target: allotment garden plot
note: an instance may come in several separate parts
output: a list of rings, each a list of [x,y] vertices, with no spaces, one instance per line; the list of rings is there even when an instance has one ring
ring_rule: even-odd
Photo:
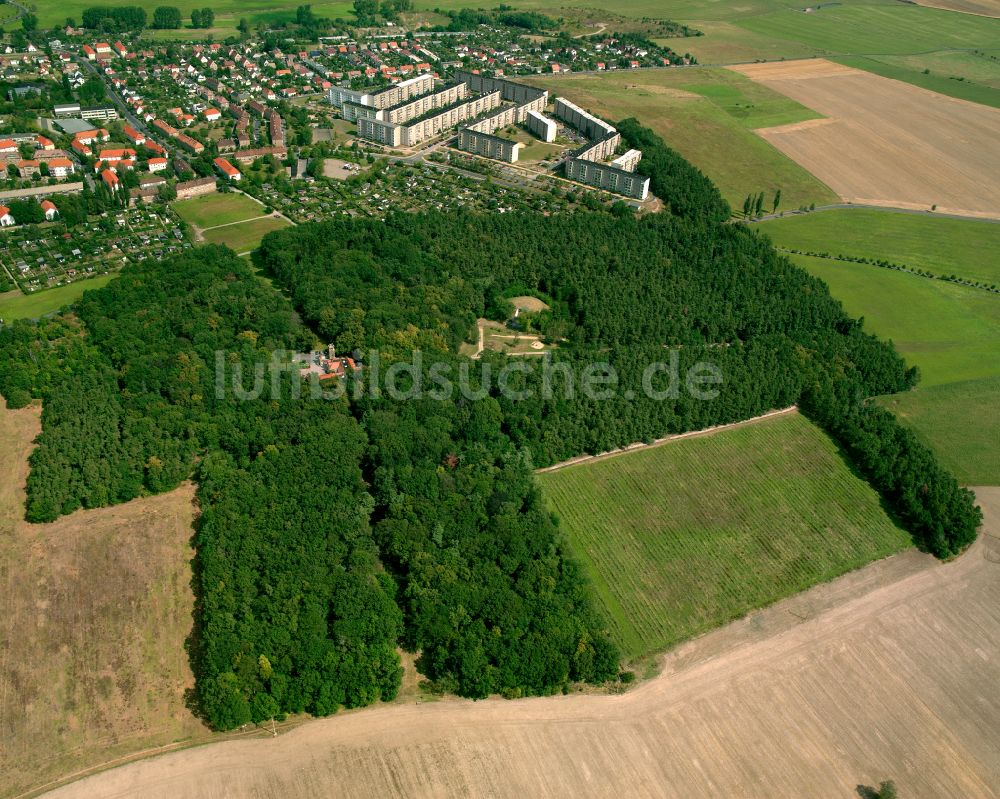
[[[0,238],[0,265],[26,294],[117,270],[127,263],[141,260],[148,257],[161,258],[189,246],[175,220],[163,212],[141,206],[91,220],[74,228],[71,233],[55,234],[51,226],[26,226],[6,230]]]

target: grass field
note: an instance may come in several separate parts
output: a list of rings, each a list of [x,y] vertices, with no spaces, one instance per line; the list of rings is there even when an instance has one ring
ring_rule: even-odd
[[[262,216],[264,212],[262,205],[243,194],[235,192],[204,195],[200,197],[174,202],[172,207],[185,222],[200,228],[207,228]]]
[[[627,655],[634,657],[660,650],[767,604],[911,545],[910,537],[887,517],[875,492],[848,468],[831,440],[804,418],[793,413],[710,434],[537,475],[547,503],[558,516],[577,556],[585,565],[612,626],[614,636]]]
[[[0,295],[0,319],[10,322],[22,318],[37,318],[53,312],[64,306],[75,302],[85,291],[102,287],[115,277],[115,275],[103,275],[90,279],[77,281],[70,284],[40,291],[27,295],[15,290]]]
[[[791,259],[828,283],[834,297],[840,300],[852,316],[864,317],[866,329],[892,341],[907,360],[920,366],[923,386],[933,386],[1000,375],[1000,296],[981,290],[867,265],[795,255]]]
[[[264,217],[243,222],[205,230],[203,234],[205,241],[209,243],[226,245],[238,253],[242,253],[255,249],[264,235],[269,232],[285,227],[290,224],[283,219],[274,217]]]
[[[216,28],[222,36],[231,35],[235,30],[240,18],[245,18],[252,24],[262,21],[277,22],[287,19],[294,19],[297,3],[278,0],[217,0],[211,4],[216,16]],[[61,3],[54,0],[39,0],[34,4],[41,28],[64,24],[67,18],[73,18],[79,25],[84,10],[96,4],[90,0],[67,0]],[[352,2],[312,3],[313,13],[332,18],[349,18],[353,16]],[[201,0],[178,0],[169,4],[180,9],[185,24],[189,24],[192,9],[205,7]],[[182,29],[178,31],[146,31],[146,35],[154,36],[189,35],[199,39],[199,31]],[[147,18],[151,22],[154,9],[163,4],[160,0],[137,0],[133,4],[146,8]]]
[[[793,100],[730,70],[714,68],[697,68],[680,70],[658,70],[600,75],[582,75],[560,78],[532,79],[558,94],[563,95],[591,111],[616,120],[632,115],[661,135],[665,141],[702,170],[717,184],[724,197],[734,206],[740,206],[747,194],[763,191],[769,198],[778,187],[782,190],[782,208],[837,202],[837,196],[815,177],[752,132],[756,128],[814,119],[816,114]]]
[[[918,386],[914,391],[882,398],[880,402],[913,428],[925,443],[934,448],[943,463],[963,485],[1000,484],[1000,415],[996,412],[1000,401],[1000,376],[928,387]]]
[[[8,411],[0,400],[0,656],[0,772],[0,796],[10,796],[92,765],[152,746],[209,738],[208,731],[185,706],[185,691],[193,685],[184,643],[191,630],[193,601],[190,585],[191,531],[194,516],[193,489],[189,486],[157,497],[142,499],[114,508],[78,512],[48,525],[29,525],[21,520],[28,453],[39,430],[39,408]]]
[[[1000,224],[857,208],[827,211],[758,223],[758,228],[769,235],[778,247],[831,254],[883,259],[947,276],[952,274],[990,284],[1000,284],[1000,263],[994,255],[1000,251]]]
[[[1000,399],[1000,298],[984,291],[871,266],[793,255],[793,260],[828,283],[833,295],[843,302],[850,315],[864,317],[866,329],[892,341],[908,362],[920,366],[923,380],[915,391],[881,400],[896,412],[938,453],[943,463],[968,485],[1000,485],[1000,419],[996,412]]]
[[[952,48],[959,49],[996,47],[1000,29],[996,20],[908,4],[894,3],[835,3],[804,14],[800,9],[784,9],[737,19],[736,24],[756,34],[798,42],[815,48],[814,54],[868,55],[909,54]]]

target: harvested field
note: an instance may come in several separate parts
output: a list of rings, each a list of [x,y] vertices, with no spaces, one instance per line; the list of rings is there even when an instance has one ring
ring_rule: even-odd
[[[825,182],[846,201],[878,205],[925,209],[935,205],[939,211],[975,216],[1000,218],[1000,117],[1000,110],[948,97],[907,84],[820,59],[739,66],[730,68],[782,93],[833,120],[828,124],[797,123],[757,130],[758,134]]]
[[[40,426],[38,407],[9,411],[0,403],[0,673],[0,795],[10,796],[120,755],[183,740],[200,740],[210,735],[185,706],[185,691],[193,685],[184,641],[192,630],[192,602],[189,542],[194,512],[192,486],[111,508],[78,512],[51,524],[31,525],[21,521],[28,452]]]
[[[275,739],[229,742],[166,755],[92,777],[52,793],[52,797],[293,797],[478,796],[505,797],[845,797],[857,796],[857,788],[893,778],[901,796],[965,799],[1000,796],[1000,657],[1000,541],[987,537],[954,562],[944,564],[911,550],[803,593],[680,647],[665,658],[662,674],[627,694],[618,696],[577,695],[525,700],[447,701],[378,707],[310,723]],[[1000,537],[1000,488],[980,491],[992,534]]]

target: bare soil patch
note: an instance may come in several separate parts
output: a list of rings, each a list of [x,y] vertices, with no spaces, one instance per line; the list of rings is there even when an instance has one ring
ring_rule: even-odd
[[[997,797],[1000,784],[1000,656],[1000,559],[992,556],[995,539],[985,536],[967,554],[945,565],[912,550],[876,563],[756,613],[676,649],[663,660],[661,674],[624,696],[577,695],[515,701],[410,703],[374,708],[309,723],[274,739],[233,741],[169,754],[89,778],[52,793],[56,797],[382,796],[603,796],[672,797],[713,796],[826,797],[855,795],[856,787],[893,778],[902,797]],[[1000,536],[1000,488],[980,489],[992,536]]]
[[[185,693],[193,684],[184,643],[192,628],[191,551],[189,545],[194,514],[193,486],[112,508],[78,512],[51,524],[29,525],[22,520],[27,458],[40,427],[38,407],[11,411],[0,405],[0,673],[0,795],[12,795],[120,755],[181,740],[200,740],[209,734],[185,706]]]
[[[350,177],[363,170],[359,165],[339,159],[333,158],[325,158],[323,165],[323,173],[326,178],[342,180]]]
[[[936,205],[938,211],[965,215],[1000,218],[1000,110],[938,94],[918,87],[819,59],[736,66],[732,68],[828,117],[827,124],[798,124],[761,129],[757,133],[836,191],[845,201],[926,210]]]

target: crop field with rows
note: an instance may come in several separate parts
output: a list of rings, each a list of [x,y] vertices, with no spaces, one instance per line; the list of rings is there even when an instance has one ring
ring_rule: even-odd
[[[796,412],[609,458],[582,463],[537,475],[547,504],[559,517],[575,554],[590,575],[615,637],[627,657],[637,657],[666,648],[755,609],[910,546],[911,538],[886,515],[874,490],[850,471],[831,439]]]

